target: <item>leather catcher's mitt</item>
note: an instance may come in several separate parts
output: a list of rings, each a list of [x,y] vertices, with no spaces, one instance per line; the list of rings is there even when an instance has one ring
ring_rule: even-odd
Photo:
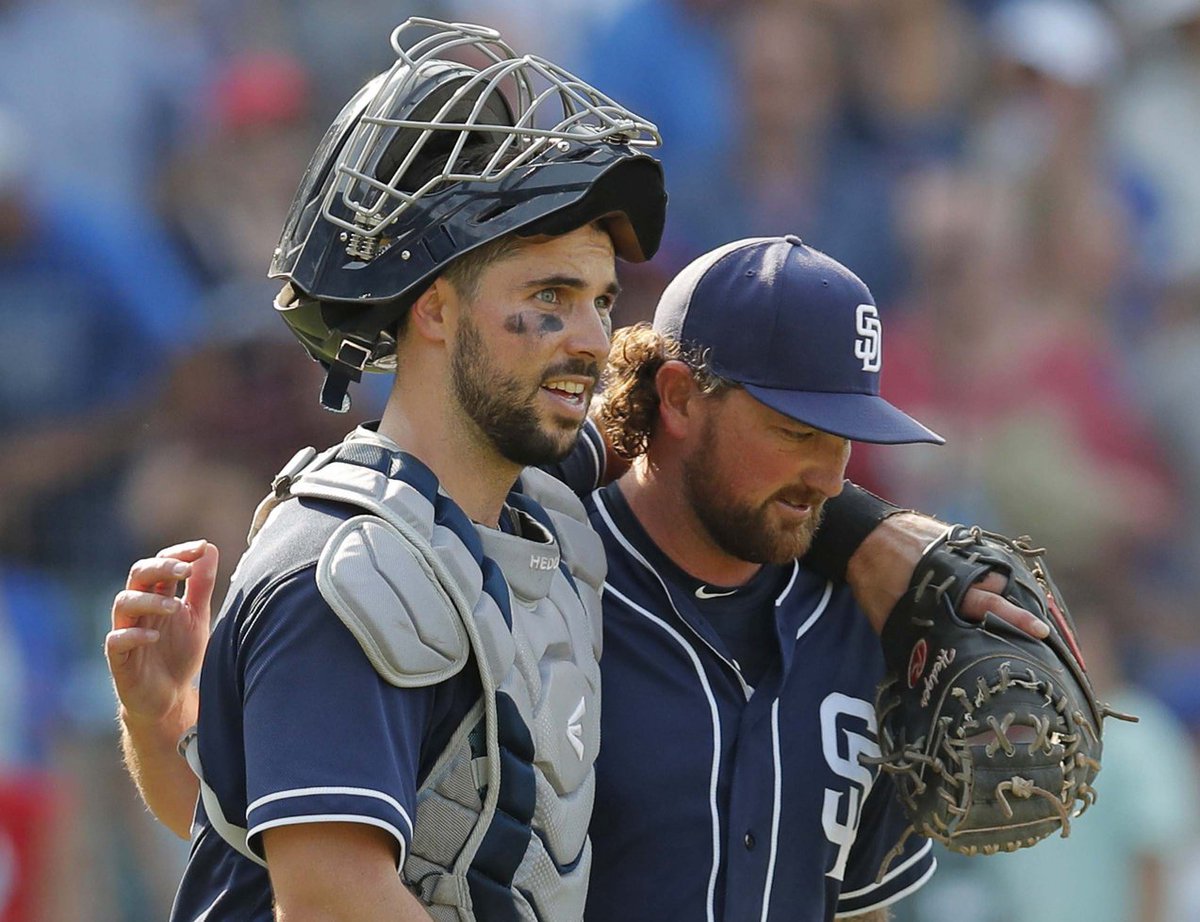
[[[1032,845],[1056,831],[1068,836],[1071,820],[1095,801],[1094,779],[1100,769],[1102,721],[1106,715],[1120,716],[1099,702],[1088,678],[1072,622],[1039,549],[980,529],[955,526],[925,550],[908,591],[892,611],[881,635],[887,670],[876,699],[881,756],[862,760],[892,774],[913,831],[965,854],[991,854]],[[1003,596],[1047,622],[1051,632],[1046,640],[1036,640],[989,612],[984,622],[965,621],[956,613],[969,587],[992,569],[1008,578]],[[881,877],[902,846],[902,841],[884,863]]]

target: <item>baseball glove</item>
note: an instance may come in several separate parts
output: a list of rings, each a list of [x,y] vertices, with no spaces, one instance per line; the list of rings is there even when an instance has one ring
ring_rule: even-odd
[[[1095,801],[1093,782],[1101,766],[1101,732],[1104,716],[1124,717],[1099,702],[1087,675],[1072,622],[1043,558],[1044,550],[979,529],[956,526],[924,551],[908,591],[892,611],[881,635],[888,674],[879,687],[876,702],[881,756],[862,760],[891,773],[911,824],[907,834],[916,831],[966,855],[991,854],[1032,845],[1056,831],[1067,837],[1072,820]],[[1044,641],[1032,638],[992,613],[982,622],[965,621],[956,614],[969,586],[994,569],[1008,578],[1004,596],[1046,622],[1051,632]],[[880,878],[903,847],[903,840],[884,862]]]

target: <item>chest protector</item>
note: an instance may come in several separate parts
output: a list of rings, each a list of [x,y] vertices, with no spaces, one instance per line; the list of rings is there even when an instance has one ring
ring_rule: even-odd
[[[418,791],[413,837],[402,867],[403,878],[438,922],[568,922],[582,919],[591,860],[587,831],[594,794],[594,764],[599,744],[600,589],[605,573],[604,551],[578,499],[562,484],[540,471],[526,470],[507,505],[519,535],[474,525],[439,488],[435,476],[417,460],[387,446],[375,435],[360,429],[340,445],[321,454],[306,448],[286,466],[256,513],[251,541],[276,506],[294,496],[333,500],[363,510],[340,525],[324,546],[317,565],[318,588],[382,677],[396,687],[419,687],[447,681],[468,665],[478,670],[483,695],[454,733]],[[213,828],[244,855],[262,863],[246,845],[246,833],[225,821],[213,794],[202,781],[202,797]],[[195,741],[187,745],[187,757],[202,778]]]

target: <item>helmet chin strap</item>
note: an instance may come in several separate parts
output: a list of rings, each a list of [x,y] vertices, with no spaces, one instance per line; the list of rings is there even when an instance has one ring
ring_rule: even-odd
[[[373,353],[372,345],[350,338],[343,338],[334,361],[321,363],[326,370],[326,376],[320,394],[320,403],[324,409],[337,413],[346,413],[350,408],[349,384],[360,382],[365,367]]]

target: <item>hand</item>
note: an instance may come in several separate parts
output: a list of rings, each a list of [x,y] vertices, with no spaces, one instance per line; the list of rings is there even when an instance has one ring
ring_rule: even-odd
[[[1045,639],[1049,633],[1049,627],[1026,609],[1021,608],[999,594],[1005,589],[1005,579],[1000,573],[992,571],[972,586],[965,595],[959,613],[965,620],[982,622],[989,611],[1035,639]]]
[[[851,558],[847,571],[847,579],[859,604],[877,632],[881,632],[889,614],[908,589],[916,565],[926,547],[948,529],[946,524],[919,513],[902,513],[888,517],[866,538]],[[1050,630],[1040,619],[1001,596],[1005,583],[1002,574],[991,572],[968,590],[963,600],[959,614],[967,620],[982,622],[989,611],[1035,639],[1044,639]]]
[[[211,625],[211,601],[218,564],[218,548],[203,539],[162,549],[155,557],[137,561],[130,570],[125,589],[116,595],[112,610],[112,629],[105,638],[105,653],[125,719],[147,723],[159,722],[178,711],[193,697],[193,682],[198,676]],[[184,581],[183,597],[175,597],[179,581]]]

